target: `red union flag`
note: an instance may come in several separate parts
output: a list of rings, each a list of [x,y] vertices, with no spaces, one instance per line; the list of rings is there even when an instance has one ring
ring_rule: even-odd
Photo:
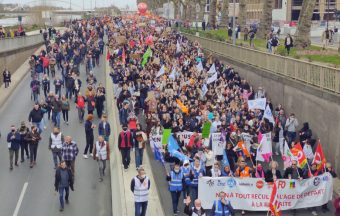
[[[307,159],[300,144],[301,143],[299,143],[295,144],[292,148],[291,151],[294,157],[297,158],[298,163],[300,168],[302,168],[307,165]]]
[[[316,149],[313,161],[313,165],[315,162],[317,165],[317,170],[321,172],[324,167],[326,163],[326,159],[324,155],[322,147],[320,141],[319,141]]]
[[[273,216],[281,216],[280,208],[280,204],[277,198],[277,189],[276,182],[274,182],[271,195],[269,204],[269,208]]]

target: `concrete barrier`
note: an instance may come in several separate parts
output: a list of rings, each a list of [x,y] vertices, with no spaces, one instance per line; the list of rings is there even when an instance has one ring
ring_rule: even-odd
[[[123,171],[121,164],[121,156],[118,147],[118,138],[121,128],[119,122],[118,111],[114,96],[112,80],[109,77],[110,69],[109,62],[106,60],[106,84],[108,117],[113,129],[113,134],[110,138],[110,146],[111,150],[110,155],[111,185],[112,195],[112,216],[129,216],[134,215],[134,196],[130,189],[130,182],[133,177],[137,175],[135,168],[134,152],[131,152],[131,158],[130,167],[127,172]],[[146,174],[149,178],[151,182],[151,187],[149,193],[149,198],[147,212],[147,216],[163,216],[165,215],[159,198],[157,189],[153,174],[152,175],[150,161],[148,154],[145,151],[143,159],[143,165],[146,171]]]
[[[8,52],[10,51],[19,49],[24,47],[37,45],[43,43],[43,36],[39,34],[38,35],[26,36],[25,37],[9,38],[1,40],[0,41],[0,53]]]

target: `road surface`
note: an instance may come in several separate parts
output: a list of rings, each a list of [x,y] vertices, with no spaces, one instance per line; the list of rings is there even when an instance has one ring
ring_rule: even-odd
[[[39,144],[37,159],[37,164],[34,168],[30,169],[28,159],[23,163],[19,163],[19,167],[14,167],[13,171],[9,171],[9,155],[7,147],[6,137],[12,124],[19,126],[22,120],[27,121],[29,112],[33,106],[33,102],[30,98],[30,90],[29,88],[30,76],[26,76],[14,91],[0,110],[1,121],[0,122],[0,128],[2,136],[0,142],[0,184],[0,215],[7,216],[13,215],[18,216],[47,216],[61,215],[84,216],[107,216],[112,215],[111,210],[111,188],[109,167],[107,167],[106,174],[103,182],[98,181],[99,174],[97,163],[91,158],[87,159],[83,159],[82,154],[85,147],[85,135],[84,126],[78,122],[76,109],[73,100],[71,103],[69,126],[65,125],[62,120],[61,129],[64,135],[71,135],[78,145],[80,151],[76,161],[75,191],[70,193],[70,204],[66,205],[63,213],[59,213],[59,205],[58,196],[54,191],[54,177],[55,171],[51,152],[48,149],[48,140],[52,124],[48,121],[47,128],[42,135],[42,140]],[[105,76],[104,57],[101,58],[101,67],[95,67],[94,72],[99,82],[104,83]],[[84,66],[81,66],[82,90],[86,89],[85,74]],[[95,125],[99,122],[95,114]],[[97,135],[97,130],[95,130],[95,139]],[[62,75],[57,70],[57,75]],[[63,88],[62,93],[66,93]]]

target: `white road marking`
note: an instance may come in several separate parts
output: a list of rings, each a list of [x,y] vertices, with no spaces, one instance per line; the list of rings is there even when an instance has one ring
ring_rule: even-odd
[[[15,210],[13,214],[13,216],[17,216],[23,200],[28,184],[28,182],[25,182],[22,189],[19,199],[16,206]]]

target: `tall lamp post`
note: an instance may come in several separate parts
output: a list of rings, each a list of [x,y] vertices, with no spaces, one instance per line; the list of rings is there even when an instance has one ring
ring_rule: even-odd
[[[327,27],[327,31],[329,27],[329,18],[330,12],[329,14],[330,8],[330,0],[327,0],[327,25],[326,23]]]

